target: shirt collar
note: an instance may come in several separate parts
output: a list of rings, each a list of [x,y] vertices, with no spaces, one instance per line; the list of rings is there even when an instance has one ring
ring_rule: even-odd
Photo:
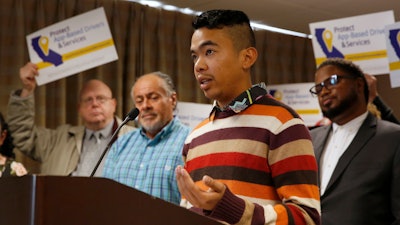
[[[265,83],[261,82],[263,83],[256,84],[254,85],[250,88],[243,92],[224,108],[222,108],[218,106],[217,101],[214,101],[212,110],[209,119],[213,114],[217,112],[232,112],[230,113],[235,114],[239,113],[247,108],[251,105],[258,99],[262,96],[266,95],[267,91]]]
[[[338,129],[343,130],[348,130],[352,129],[356,131],[359,129],[366,118],[368,114],[368,111],[366,111],[366,112],[357,117],[343,125],[339,125],[335,123],[332,123],[332,128],[333,132],[337,131]]]
[[[87,138],[91,139],[89,138],[93,135],[92,134],[96,133],[100,133],[102,136],[102,137],[106,138],[110,136],[111,136],[112,129],[114,122],[114,120],[111,122],[102,129],[97,131],[94,131],[90,129],[86,128],[85,129],[85,134],[86,138]]]

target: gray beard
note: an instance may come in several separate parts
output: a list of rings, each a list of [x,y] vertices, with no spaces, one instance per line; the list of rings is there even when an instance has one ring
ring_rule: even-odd
[[[161,131],[166,124],[165,124],[161,121],[158,122],[150,126],[144,126],[142,123],[141,125],[144,130],[149,133],[155,136],[157,133]]]

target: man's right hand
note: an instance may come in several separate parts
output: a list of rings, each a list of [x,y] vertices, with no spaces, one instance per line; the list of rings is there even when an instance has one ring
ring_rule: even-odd
[[[38,74],[38,68],[36,64],[29,62],[20,68],[20,78],[22,82],[23,85],[22,90],[20,97],[26,97],[32,94],[34,91],[36,87],[36,83],[35,76],[39,75]]]

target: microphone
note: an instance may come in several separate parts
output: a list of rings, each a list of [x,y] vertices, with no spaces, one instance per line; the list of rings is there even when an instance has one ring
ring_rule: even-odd
[[[117,128],[114,132],[107,146],[102,153],[102,154],[96,165],[93,170],[90,176],[91,177],[93,177],[103,159],[106,153],[109,149],[111,146],[113,142],[113,140],[118,133],[121,128],[128,122],[135,119],[139,114],[139,111],[136,107],[129,112],[123,121]]]

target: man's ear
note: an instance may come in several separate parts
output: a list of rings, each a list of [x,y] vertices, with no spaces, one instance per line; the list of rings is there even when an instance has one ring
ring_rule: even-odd
[[[253,47],[249,47],[241,51],[242,61],[242,63],[243,69],[247,69],[251,68],[257,59],[258,55],[258,54],[257,50]]]
[[[171,104],[173,105],[173,109],[175,110],[177,105],[177,96],[176,92],[173,92],[170,97]]]

